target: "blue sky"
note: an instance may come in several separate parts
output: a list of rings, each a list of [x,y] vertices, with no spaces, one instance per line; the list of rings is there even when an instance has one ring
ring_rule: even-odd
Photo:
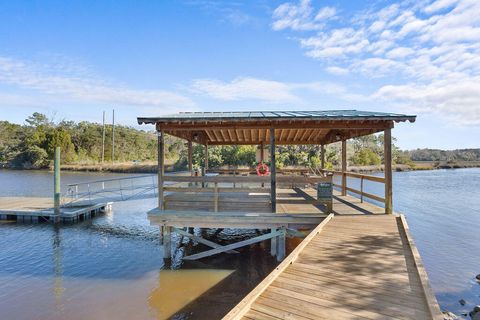
[[[0,119],[20,123],[34,111],[42,112],[57,119],[101,121],[103,109],[111,116],[111,109],[115,107],[117,122],[136,126],[136,116],[155,116],[183,111],[357,109],[418,114],[417,123],[397,124],[394,134],[401,148],[431,147],[448,149],[480,146],[480,0],[364,1],[224,1],[208,0],[160,1],[0,1]]]

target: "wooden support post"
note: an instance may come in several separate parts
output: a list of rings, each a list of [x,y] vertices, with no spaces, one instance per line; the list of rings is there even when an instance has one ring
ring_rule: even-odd
[[[173,228],[168,226],[164,226],[162,227],[163,243],[164,259],[170,259],[171,257],[171,228]]]
[[[280,230],[283,232],[278,236],[277,241],[277,261],[281,261],[285,258],[286,254],[286,231],[284,227],[283,226]]]
[[[260,147],[260,162],[263,163],[264,161],[264,143],[262,140]]]
[[[360,194],[360,200],[362,204],[363,202],[363,197],[364,193],[363,190],[364,186],[363,188],[364,184],[364,178],[362,175],[361,179]]]
[[[263,163],[264,163],[264,143],[262,140],[260,147],[260,162]],[[262,182],[261,186],[264,187],[264,183]]]
[[[61,181],[60,180],[60,162],[61,164],[60,155],[60,147],[56,147],[55,149],[54,162],[54,212],[56,216],[60,216],[60,194],[61,196],[60,185]]]
[[[190,175],[193,175],[193,157],[192,142],[193,141],[189,140],[187,145],[188,151],[188,169],[190,173]]]
[[[347,178],[346,174],[347,168],[347,144],[346,140],[342,140],[342,154],[341,161],[342,181],[342,189],[341,194],[342,196],[346,196],[347,192]]]
[[[384,164],[385,186],[385,213],[389,214],[393,214],[392,193],[393,195],[392,188],[392,158],[391,135],[391,129],[389,128],[384,131]]]
[[[325,168],[325,147],[322,143],[321,148],[321,169],[324,170]]]
[[[164,183],[164,131],[162,130],[158,132],[158,196],[159,194],[158,203],[158,207],[160,210],[164,210],[164,189],[163,191]]]
[[[271,170],[270,176],[271,178],[271,209],[273,213],[276,213],[276,172],[275,143],[275,130],[274,128],[270,128],[270,144]]]
[[[271,254],[272,256],[276,256],[277,252],[277,237],[273,237],[272,239],[271,237]],[[273,233],[276,232],[276,228],[271,229],[272,234]]]
[[[205,174],[206,172],[207,174],[208,166],[208,143],[206,143],[205,146],[204,163]]]

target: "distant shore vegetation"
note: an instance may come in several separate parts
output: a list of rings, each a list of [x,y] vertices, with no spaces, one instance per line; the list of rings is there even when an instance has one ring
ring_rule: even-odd
[[[0,121],[0,166],[5,168],[26,169],[50,168],[56,146],[61,147],[62,163],[66,169],[77,170],[88,168],[92,170],[103,170],[135,172],[135,166],[145,172],[154,172],[157,155],[157,140],[155,131],[146,131],[120,125],[115,125],[115,159],[112,159],[112,125],[106,125],[105,131],[104,164],[102,164],[103,125],[98,123],[65,121],[55,122],[42,113],[34,113],[26,119],[23,125]],[[402,151],[396,146],[394,137],[392,152],[393,164],[403,168],[428,169],[438,167],[464,167],[471,163],[480,164],[480,149],[443,150],[429,149],[421,149]],[[349,140],[347,153],[349,166],[379,168],[383,161],[383,134],[374,134]],[[257,146],[218,146],[209,148],[209,167],[234,166],[252,166],[256,164]],[[277,167],[320,167],[320,145],[277,146]],[[187,151],[185,141],[168,135],[166,139],[166,162],[172,170],[183,170],[187,168]],[[326,169],[335,169],[340,163],[341,143],[334,143],[326,146]],[[204,150],[203,146],[194,144],[193,153],[194,166],[199,167],[203,164]],[[112,166],[112,161],[118,164]]]

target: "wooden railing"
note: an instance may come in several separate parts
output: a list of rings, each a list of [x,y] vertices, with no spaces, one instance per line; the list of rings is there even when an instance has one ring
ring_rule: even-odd
[[[211,168],[207,170],[207,172],[212,173],[229,174],[236,175],[250,173],[255,173],[256,169],[254,168],[237,168],[234,167],[230,168]],[[309,168],[276,168],[277,174],[281,174],[298,173],[296,174],[309,173],[313,171]]]
[[[218,213],[219,203],[219,197],[220,193],[247,193],[270,194],[270,176],[235,176],[229,175],[207,176],[170,176],[166,175],[163,180],[163,192],[159,192],[163,199],[161,199],[164,209],[166,206],[165,197],[163,196],[165,192],[196,193],[212,193],[213,210]],[[302,184],[316,184],[322,182],[332,182],[332,177],[322,177],[316,176],[312,177],[295,175],[278,175],[276,178],[277,184],[293,184],[297,185]],[[309,203],[312,202],[325,204],[331,209],[331,202],[320,200],[304,200]],[[273,199],[269,198],[269,202]]]
[[[333,183],[334,186],[339,188],[346,193],[346,192],[350,192],[358,196],[363,203],[365,197],[379,202],[385,203],[385,197],[378,196],[364,191],[364,181],[370,181],[378,183],[385,184],[385,178],[383,177],[369,175],[351,172],[331,171],[326,171],[331,173],[335,176],[339,176],[342,177],[341,181],[347,182],[345,186],[342,185],[342,183],[338,184],[337,183]],[[360,189],[356,189],[352,187],[348,186],[348,177],[358,179],[360,180]]]

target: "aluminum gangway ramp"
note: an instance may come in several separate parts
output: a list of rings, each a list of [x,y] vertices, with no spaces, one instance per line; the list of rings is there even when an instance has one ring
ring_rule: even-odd
[[[392,215],[371,215],[337,216],[331,215],[312,231],[286,259],[235,307],[223,319],[377,319],[443,319],[436,299],[432,292],[418,252],[410,235],[404,216]]]

